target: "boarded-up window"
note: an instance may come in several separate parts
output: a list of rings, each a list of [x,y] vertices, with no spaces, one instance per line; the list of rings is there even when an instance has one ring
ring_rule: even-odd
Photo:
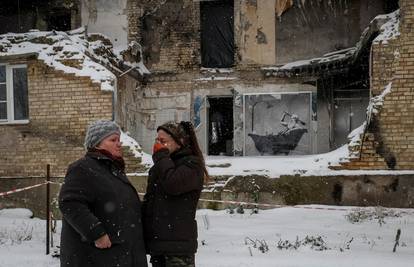
[[[201,43],[202,65],[203,67],[214,68],[223,68],[232,67],[234,63],[234,7],[233,0],[223,0],[219,1],[205,1],[201,2]]]

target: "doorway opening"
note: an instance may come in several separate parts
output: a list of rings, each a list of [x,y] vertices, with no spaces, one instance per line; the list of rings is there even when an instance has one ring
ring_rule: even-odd
[[[208,131],[208,155],[222,155],[233,156],[233,97],[208,97]]]

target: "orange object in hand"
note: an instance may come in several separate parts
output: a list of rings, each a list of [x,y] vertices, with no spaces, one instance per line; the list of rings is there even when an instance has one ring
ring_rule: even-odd
[[[154,142],[153,149],[153,153],[155,153],[162,149],[167,149],[166,146],[160,143],[156,142],[155,144]]]

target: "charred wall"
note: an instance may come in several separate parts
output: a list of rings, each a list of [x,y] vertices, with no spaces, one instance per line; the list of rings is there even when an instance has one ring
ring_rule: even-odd
[[[354,46],[358,41],[362,32],[368,24],[376,15],[386,13],[386,0],[375,1],[369,0],[337,0],[329,1],[307,0],[305,1],[297,1],[298,3],[284,13],[276,22],[276,63],[281,64],[306,58],[317,57],[329,52]]]
[[[190,0],[181,0],[163,1],[159,0],[151,1],[142,1],[138,6],[141,11],[141,15],[137,22],[138,26],[137,38],[143,46],[143,55],[145,64],[154,71],[176,71],[184,69],[190,69],[199,65],[199,46],[199,2],[194,2]]]
[[[60,0],[56,1],[46,0],[22,1],[5,0],[1,2],[0,15],[0,25],[3,25],[0,29],[0,34],[10,32],[26,32],[32,29],[45,30],[55,30],[66,31],[80,26],[80,19],[79,4],[78,0]]]

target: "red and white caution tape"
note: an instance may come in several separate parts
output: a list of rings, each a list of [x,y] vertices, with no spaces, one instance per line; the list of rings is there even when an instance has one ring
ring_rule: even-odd
[[[343,211],[349,211],[349,209],[343,208],[324,207],[304,206],[297,206],[285,205],[271,204],[259,203],[245,202],[225,200],[198,199],[200,200],[198,201],[207,202],[227,204],[231,204],[245,206],[257,206],[273,208],[288,208],[286,207],[305,209],[320,210]],[[27,190],[29,190],[43,185],[50,184],[62,185],[63,183],[47,181],[46,182],[26,187],[17,189],[15,189],[5,192],[0,193],[0,197]],[[145,195],[145,193],[137,193],[140,195]]]
[[[2,194],[0,191],[0,197],[12,194],[23,191],[31,189],[47,184],[49,182],[45,182],[43,183],[34,185],[22,188],[16,189],[11,190],[6,192],[2,192]]]
[[[63,183],[48,181],[38,184],[22,188],[16,189],[11,190],[6,192],[0,192],[0,197],[16,193],[23,191],[32,189],[40,186],[45,185],[49,183],[49,184],[62,185]]]

